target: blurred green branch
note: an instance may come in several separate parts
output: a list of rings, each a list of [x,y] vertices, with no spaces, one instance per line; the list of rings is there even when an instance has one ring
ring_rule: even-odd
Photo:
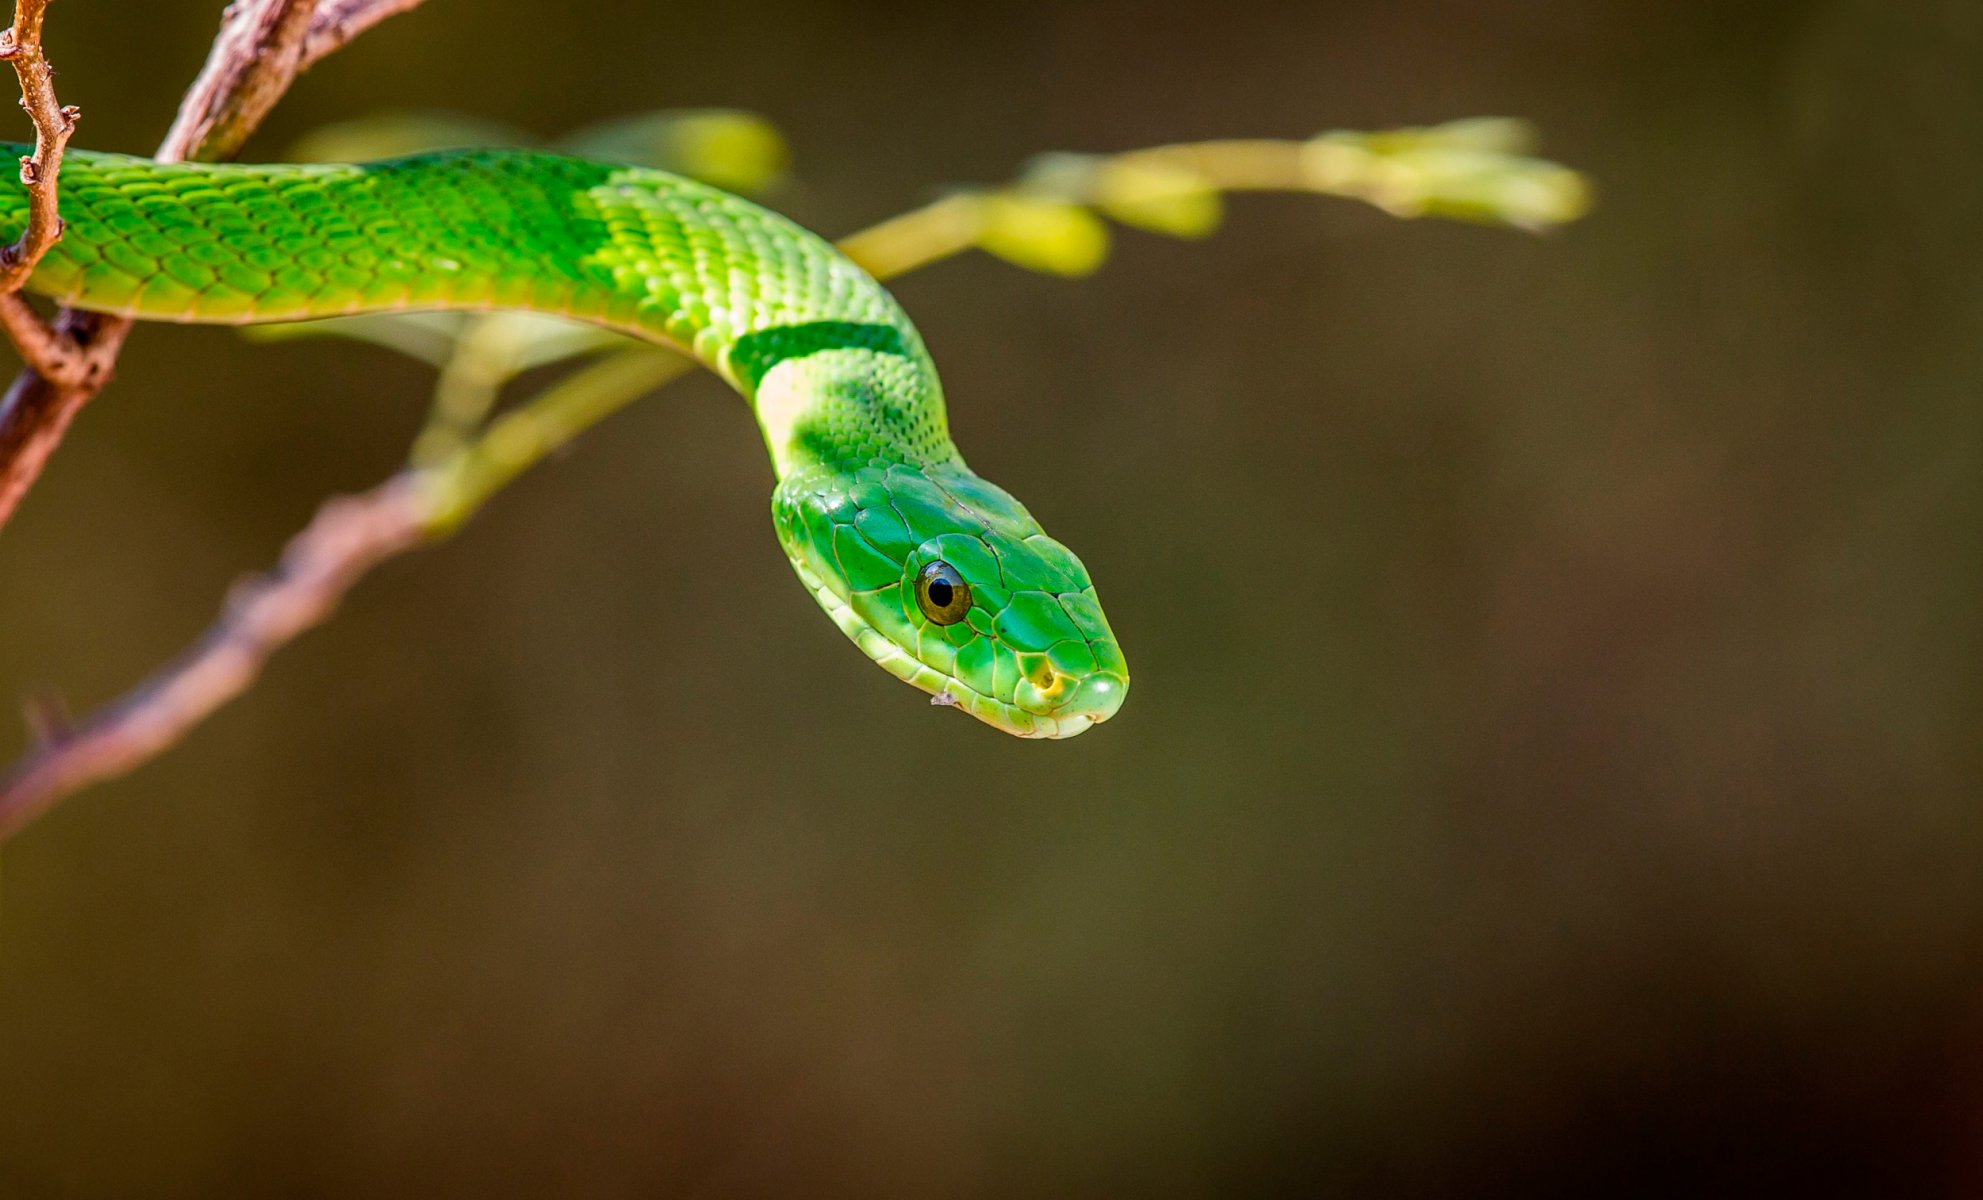
[[[67,794],[133,769],[173,745],[217,708],[249,688],[274,651],[328,617],[352,585],[381,562],[449,534],[513,479],[604,418],[694,367],[683,355],[591,328],[529,315],[398,314],[344,318],[264,332],[261,336],[344,336],[379,344],[427,363],[439,371],[433,409],[403,471],[364,494],[331,500],[287,547],[276,571],[237,587],[220,617],[187,653],[123,697],[74,724],[46,723],[38,744],[0,780],[0,839]],[[1590,201],[1585,180],[1567,168],[1530,156],[1529,129],[1520,122],[1491,119],[1380,133],[1330,133],[1305,141],[1242,140],[1175,145],[1106,156],[1049,155],[1036,160],[1008,187],[957,192],[842,240],[841,248],[878,278],[890,278],[976,248],[1031,270],[1076,277],[1097,270],[1110,252],[1110,221],[1171,236],[1202,237],[1217,229],[1227,193],[1292,190],[1358,199],[1401,217],[1437,216],[1539,230],[1580,217]],[[773,183],[784,167],[783,142],[757,118],[735,113],[671,113],[599,126],[558,144],[565,149],[663,166],[749,192]],[[321,133],[314,154],[357,157],[477,140],[528,140],[511,130],[450,118],[398,116]],[[522,405],[492,418],[503,388],[525,371],[579,358],[590,360]]]
[[[1107,219],[1173,237],[1198,238],[1214,232],[1224,218],[1224,195],[1240,192],[1298,192],[1361,200],[1401,218],[1437,216],[1538,231],[1576,219],[1588,210],[1591,190],[1583,175],[1531,155],[1533,135],[1525,121],[1489,118],[1378,133],[1331,132],[1306,141],[1253,139],[1177,144],[1105,156],[1056,154],[1039,157],[1007,188],[955,195],[846,239],[840,246],[881,279],[969,249],[982,249],[1028,269],[1069,276],[1087,275],[1103,265],[1110,247]]]
[[[1246,191],[1304,192],[1362,200],[1400,217],[1438,216],[1538,231],[1575,219],[1588,210],[1590,187],[1578,172],[1531,156],[1533,134],[1525,122],[1478,118],[1430,128],[1371,133],[1331,132],[1307,141],[1233,140],[1166,146],[1108,156],[1047,155],[1035,161],[1009,187],[957,192],[840,240],[839,247],[878,279],[893,278],[976,248],[1024,268],[1075,278],[1104,264],[1112,242],[1107,220],[1175,237],[1205,237],[1219,227],[1225,194]],[[432,416],[410,458],[437,532],[456,527],[516,476],[603,418],[691,369],[694,364],[675,352],[594,329],[544,318],[499,315],[465,321],[443,363]],[[605,353],[521,407],[477,428],[503,386],[529,368]],[[665,164],[695,175],[704,162]]]

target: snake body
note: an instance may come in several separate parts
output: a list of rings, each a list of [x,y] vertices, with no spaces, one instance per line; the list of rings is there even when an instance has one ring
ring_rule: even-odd
[[[754,408],[778,479],[771,503],[779,540],[802,582],[843,632],[887,671],[1003,730],[1026,737],[1070,737],[1116,713],[1128,686],[1127,668],[1085,567],[1009,494],[970,471],[950,438],[941,385],[920,336],[893,297],[830,244],[783,217],[728,193],[667,173],[529,151],[454,151],[362,165],[168,165],[115,155],[71,151],[60,178],[65,234],[32,275],[28,289],[80,308],[149,319],[207,323],[277,322],[391,310],[526,310],[587,321],[687,351],[734,386]],[[17,237],[28,216],[25,189],[0,187],[0,236]]]

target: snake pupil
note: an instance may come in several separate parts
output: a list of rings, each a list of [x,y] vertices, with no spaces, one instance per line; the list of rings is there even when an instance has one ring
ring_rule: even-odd
[[[947,563],[939,560],[927,564],[917,575],[915,593],[918,606],[927,619],[940,626],[949,626],[964,620],[972,606],[970,587],[956,570]]]

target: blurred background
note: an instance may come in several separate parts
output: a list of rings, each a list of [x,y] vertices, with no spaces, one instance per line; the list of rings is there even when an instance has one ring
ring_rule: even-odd
[[[1208,243],[1126,234],[1101,275],[1068,283],[973,255],[897,284],[944,370],[960,445],[1087,559],[1137,681],[1120,720],[1067,744],[1025,744],[931,707],[851,650],[792,579],[768,522],[769,467],[746,409],[707,376],[639,404],[503,495],[454,541],[390,565],[180,750],[52,812],[0,856],[0,1194],[11,1196],[792,1196],[1976,1194],[1983,1164],[1983,9],[1955,0],[1349,2],[1152,6],[1124,2],[567,5],[429,0],[306,76],[246,155],[273,158],[311,128],[389,108],[450,108],[550,133],[633,111],[719,104],[762,112],[792,140],[794,176],[770,201],[821,232],[845,233],[962,182],[1003,181],[1032,153],[1519,114],[1601,188],[1594,216],[1549,238],[1391,217],[1318,197],[1242,198]],[[432,372],[373,347],[147,326],[0,546],[0,694],[100,703],[176,652],[328,496],[392,471],[422,419]],[[51,17],[50,49],[91,148],[146,151],[215,32],[219,3],[70,3]]]

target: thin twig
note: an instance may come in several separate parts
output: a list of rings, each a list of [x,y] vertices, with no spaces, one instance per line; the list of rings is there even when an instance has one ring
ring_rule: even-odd
[[[362,496],[331,501],[289,545],[274,573],[237,585],[224,614],[203,640],[153,678],[79,725],[48,717],[60,709],[44,702],[34,723],[40,746],[0,781],[0,840],[4,838],[58,799],[89,784],[120,775],[170,747],[217,708],[250,687],[273,651],[327,618],[354,582],[381,562],[420,543],[426,532],[422,508],[406,479],[395,479]]]
[[[302,69],[307,70],[317,62],[338,50],[374,25],[390,17],[410,11],[421,4],[423,0],[319,0],[317,11],[305,36],[302,51]]]
[[[48,0],[17,0],[13,25],[0,32],[0,57],[12,65],[21,89],[21,107],[28,113],[36,133],[33,152],[19,160],[20,179],[28,194],[29,210],[25,227],[16,242],[0,248],[0,324],[26,361],[46,376],[71,387],[82,386],[102,369],[73,339],[55,329],[17,293],[50,248],[62,237],[63,225],[59,212],[58,183],[64,154],[80,111],[59,101],[54,86],[54,73],[42,46],[42,29]]]
[[[46,319],[16,291],[0,292],[0,326],[23,360],[44,377],[66,388],[80,388],[92,382],[108,365]]]
[[[30,208],[26,227],[17,242],[0,250],[0,291],[17,291],[49,248],[63,235],[58,206],[57,184],[63,156],[80,110],[60,103],[54,87],[54,73],[42,47],[42,30],[47,0],[18,0],[13,25],[0,33],[0,59],[10,62],[17,76],[22,94],[21,105],[28,114],[37,133],[33,153],[20,159],[20,179],[29,192]]]
[[[161,161],[215,161],[232,157],[300,72],[383,19],[416,7],[420,0],[238,0],[228,8],[206,64],[182,102],[178,116],[155,156]],[[0,529],[6,525],[78,412],[107,384],[132,321],[65,309],[55,322],[53,335],[71,343],[86,362],[83,370],[68,373],[52,362],[50,373],[31,367],[20,374],[0,402]],[[0,320],[12,331],[19,323],[0,309]]]

